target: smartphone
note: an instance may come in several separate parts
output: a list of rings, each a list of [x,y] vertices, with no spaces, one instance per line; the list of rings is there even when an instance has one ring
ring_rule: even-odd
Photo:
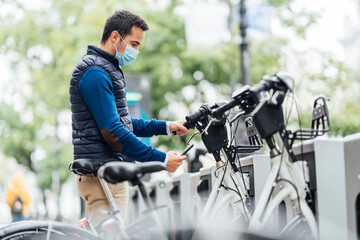
[[[181,155],[185,155],[193,146],[194,148],[194,144],[192,144],[187,147],[186,148],[181,154]]]

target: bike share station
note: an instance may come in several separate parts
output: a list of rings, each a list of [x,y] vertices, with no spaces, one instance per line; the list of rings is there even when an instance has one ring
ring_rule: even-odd
[[[270,207],[274,212],[266,223],[266,230],[277,234],[293,219],[294,202],[298,203],[302,209],[306,206],[310,210],[306,213],[314,216],[313,222],[316,227],[318,238],[322,240],[335,239],[346,239],[353,240],[360,239],[360,133],[337,139],[322,138],[314,139],[313,135],[322,136],[326,131],[301,130],[294,132],[282,132],[282,136],[285,135],[289,137],[290,147],[284,142],[285,147],[288,147],[292,165],[291,170],[296,169],[305,180],[306,203],[304,194],[302,201],[297,191],[298,199],[292,200],[285,198],[279,198],[281,202]],[[203,168],[197,173],[185,173],[170,180],[161,181],[148,185],[148,191],[152,193],[152,199],[159,212],[161,221],[169,233],[170,239],[178,239],[187,240],[192,238],[194,230],[200,222],[221,208],[227,212],[235,211],[234,202],[229,201],[220,185],[215,185],[227,174],[219,172],[225,167],[217,165],[209,168]],[[240,155],[239,162],[236,166],[241,173],[245,188],[245,196],[253,202],[254,209],[259,204],[260,198],[271,173],[273,157],[271,150],[269,155],[259,154],[248,155],[244,157]],[[282,178],[270,193],[269,198],[276,199],[286,185],[286,181]],[[132,203],[129,207],[129,213],[137,213],[144,209],[137,199],[137,204]],[[250,153],[260,148],[237,146],[235,150],[239,153]],[[204,134],[202,139],[209,153],[214,153],[211,141],[217,140],[204,140]],[[313,120],[320,114],[316,112],[328,109],[314,104]],[[251,124],[246,124],[249,141],[254,135]],[[225,144],[229,152],[222,153],[231,159],[233,149]],[[210,133],[215,129],[205,125],[200,129]],[[218,192],[215,200],[211,205],[207,203],[213,196],[214,192]],[[139,196],[136,189],[132,189],[131,196]],[[205,107],[203,112],[197,112],[197,117],[204,115]],[[265,209],[270,206],[265,205],[264,215],[269,214]],[[130,221],[138,216],[128,216]],[[231,189],[228,181],[225,188]],[[249,212],[255,211],[250,207]],[[293,144],[295,140],[302,140]],[[216,137],[221,139],[221,134]],[[223,220],[220,216],[219,223]],[[217,104],[217,108],[223,107]],[[233,165],[228,169],[234,169]],[[211,210],[206,208],[210,205]]]
[[[319,239],[345,239],[354,240],[359,239],[360,233],[360,134],[355,134],[340,140],[319,139],[294,146],[294,153],[296,157],[307,159],[309,166],[309,183],[310,190],[314,195],[312,210],[314,211],[319,228]],[[195,226],[211,190],[218,176],[214,166],[209,168],[202,169],[197,173],[185,173],[169,181],[159,181],[147,187],[155,205],[159,208],[158,213],[166,229],[174,230],[179,229],[190,229]],[[250,196],[254,197],[256,203],[265,183],[270,170],[270,159],[267,155],[258,155],[243,157],[241,161],[244,173],[248,173],[250,190]],[[131,193],[133,201],[130,201],[128,215],[130,222],[147,209],[136,189],[132,189]],[[177,239],[191,239],[191,233],[178,233]],[[273,220],[274,228],[278,228],[277,224],[283,224],[284,219]],[[283,212],[278,214],[284,216]]]

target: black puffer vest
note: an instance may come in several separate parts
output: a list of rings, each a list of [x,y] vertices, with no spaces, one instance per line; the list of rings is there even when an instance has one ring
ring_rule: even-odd
[[[102,136],[94,118],[91,113],[86,104],[82,98],[78,87],[80,79],[87,70],[92,67],[98,67],[104,70],[111,79],[113,87],[113,91],[115,98],[117,110],[121,121],[128,130],[133,131],[132,123],[128,111],[126,99],[126,84],[123,73],[118,66],[118,61],[115,56],[101,49],[94,46],[88,46],[87,54],[82,59],[76,66],[71,77],[69,89],[72,115],[72,140],[74,148],[74,159],[85,158],[102,158],[117,157],[121,155],[108,145]]]

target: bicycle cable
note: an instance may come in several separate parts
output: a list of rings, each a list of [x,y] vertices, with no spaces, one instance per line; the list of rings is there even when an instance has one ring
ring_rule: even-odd
[[[272,184],[272,186],[269,196],[265,205],[266,208],[270,200],[276,185]],[[279,167],[277,171],[277,173],[275,179],[275,184],[277,180],[276,179],[278,178],[280,171],[283,159],[283,155],[282,153],[281,156]],[[284,144],[282,148],[282,152],[283,154],[284,148]]]
[[[231,175],[230,176],[230,177],[232,180],[237,189],[237,191],[224,185],[223,184],[224,179],[228,165],[229,161],[228,157],[227,160],[224,166],[221,167],[225,167],[223,176],[222,177],[221,181],[220,186],[225,188],[225,189],[229,188],[231,190],[235,191],[240,197],[240,199],[243,200],[243,199],[239,190],[236,185],[236,184],[233,179]],[[244,210],[245,209],[244,202],[242,200],[243,205]]]
[[[294,103],[294,100],[296,104],[296,101],[294,97],[294,94],[292,92],[285,95],[287,96],[286,100],[285,109],[284,108],[285,112],[284,110],[285,113],[288,112],[287,116],[285,126],[288,126],[288,124],[293,107]],[[290,105],[290,110],[288,111],[287,108],[289,104],[288,103],[288,102],[291,97],[292,101]]]
[[[224,189],[233,191],[234,192],[239,195],[240,199],[237,201],[235,203],[240,201],[242,204],[244,212],[244,216],[245,215],[248,222],[250,221],[246,210],[245,208],[245,204],[243,199],[238,189],[236,190],[230,187],[224,186],[226,185],[221,184],[221,185]],[[237,189],[235,182],[234,183],[234,184]]]
[[[236,155],[238,157],[239,167],[240,174],[243,182],[244,187],[247,192],[249,191],[246,186],[245,180],[243,175],[241,163],[240,158],[238,151],[238,150],[235,146],[235,152],[233,158],[236,159]],[[238,128],[239,123],[240,121],[238,119],[235,129],[233,134],[233,130],[232,125],[233,124],[229,123],[231,131],[230,129],[231,136],[232,135],[230,145],[231,147],[233,140],[236,147],[237,144],[236,141],[236,135]]]
[[[296,192],[297,196],[297,200],[298,202],[300,215],[302,215],[301,207],[300,202],[300,198],[298,190],[296,186],[290,181],[286,179],[278,179],[274,182],[278,183],[282,181],[284,181],[288,183],[293,187]]]
[[[223,185],[223,182],[226,172],[229,160],[230,159],[227,159],[226,164],[223,166],[221,167],[225,167],[224,173],[221,181],[221,185],[220,186],[227,190],[231,190],[235,192],[235,193],[239,195],[240,199],[240,200],[242,203],[243,209],[247,219],[249,222],[249,217],[247,216],[247,212],[245,208],[245,205],[243,197],[241,195],[240,191],[237,186],[232,176],[230,175],[231,180],[233,181],[234,185],[236,188],[236,190],[227,186]]]
[[[295,190],[296,191],[299,207],[300,214],[302,214],[301,208],[300,205],[300,197],[298,191],[298,190],[294,184],[290,181],[286,179],[284,179],[278,178],[282,164],[283,160],[283,155],[285,147],[284,143],[282,146],[281,154],[282,152],[279,167],[276,176],[275,184],[276,183],[278,183],[280,181],[285,181],[291,184]],[[276,185],[274,186],[273,186],[270,193],[269,198],[266,204],[267,205],[270,200],[270,198],[274,190]],[[294,98],[296,109],[298,109],[297,106],[295,98]],[[288,123],[288,119],[286,119],[287,124]],[[287,94],[288,98],[289,97],[291,96]],[[289,113],[288,118],[290,115]],[[287,125],[288,124],[284,125],[287,126]],[[292,107],[291,108],[292,110]]]
[[[245,202],[242,196],[241,195],[241,194],[238,195],[240,196],[240,200],[242,203],[243,208],[245,216],[246,216],[248,222],[249,222],[249,218],[245,207]],[[236,183],[235,182],[235,181],[231,175],[230,176],[231,178],[234,184],[234,185],[236,188],[238,192],[239,193],[241,192],[239,190]]]
[[[239,149],[235,148],[235,152],[233,156],[230,156],[235,159],[236,159],[236,155],[238,157],[239,161],[239,169],[244,188],[247,192],[249,191],[246,186],[246,185],[242,169],[240,158],[237,154],[238,154],[238,150]],[[230,147],[232,144],[233,141],[236,147],[236,133],[238,129],[239,123],[241,121],[237,120],[236,126],[234,131],[233,133],[232,123],[229,122],[230,128],[231,138]],[[240,191],[237,186],[232,176],[230,176],[237,190],[240,197],[240,201],[242,202],[244,212],[248,222],[249,222],[249,218],[245,207],[245,202],[243,198],[240,193]]]
[[[292,100],[290,109],[288,113],[287,120],[285,126],[287,126],[290,118],[290,115],[292,111],[293,105],[295,105],[297,117],[298,119],[299,128],[300,132],[302,130],[300,113],[298,107],[298,105],[293,92],[288,94],[288,98],[287,99],[291,98]],[[300,141],[301,145],[300,144],[301,152],[301,160],[305,162],[304,157],[303,142],[302,138]],[[304,163],[301,163],[302,167],[303,177],[305,182],[308,183],[306,180],[306,175],[304,165]],[[287,110],[286,108],[285,113]],[[288,104],[284,105],[287,106],[287,105]]]
[[[306,179],[306,174],[305,172],[304,163],[301,163],[302,166],[304,181],[307,183],[305,189],[307,191],[311,201],[313,202],[313,200],[314,200],[310,190],[308,187],[308,183],[309,183]],[[297,112],[299,128],[300,132],[302,129],[302,125],[301,120],[300,113],[296,99],[294,98],[296,110]],[[301,154],[301,160],[304,161],[304,150],[303,141],[301,138],[300,142]]]

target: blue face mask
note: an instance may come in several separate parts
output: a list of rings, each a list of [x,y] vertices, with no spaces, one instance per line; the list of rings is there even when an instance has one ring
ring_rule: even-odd
[[[126,47],[124,52],[122,55],[117,49],[115,43],[114,44],[115,49],[116,51],[116,55],[115,55],[119,62],[119,66],[127,66],[134,62],[136,59],[139,52],[139,51],[135,49],[127,44],[126,43],[120,35],[121,40],[126,44]]]

